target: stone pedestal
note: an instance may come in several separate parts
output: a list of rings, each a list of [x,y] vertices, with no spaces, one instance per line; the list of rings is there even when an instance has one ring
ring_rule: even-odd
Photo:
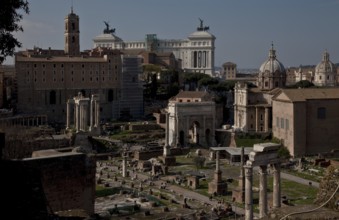
[[[232,200],[233,198],[235,202],[240,203],[244,203],[245,199],[245,191],[241,190],[243,189],[238,187],[237,188],[232,190]]]
[[[219,170],[214,172],[214,178],[208,185],[208,193],[211,194],[217,193],[219,195],[226,195],[227,191],[227,184],[226,182],[221,180],[221,171]]]

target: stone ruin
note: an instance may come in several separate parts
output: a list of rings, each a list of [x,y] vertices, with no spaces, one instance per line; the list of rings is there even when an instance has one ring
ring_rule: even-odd
[[[262,218],[268,215],[268,210],[267,185],[267,166],[269,165],[273,166],[273,208],[281,207],[280,167],[281,162],[278,156],[278,149],[280,148],[280,144],[270,143],[263,143],[259,144],[254,144],[253,150],[249,155],[249,159],[244,166],[245,172],[245,220],[253,220],[253,193],[252,189],[253,183],[253,168],[258,165],[260,169],[259,174],[259,217]]]
[[[85,98],[80,91],[77,97],[76,95],[74,98],[67,101],[67,114],[66,129],[69,129],[71,124],[71,119],[73,118],[74,127],[77,132],[82,131],[86,132],[90,131],[92,133],[96,134],[100,134],[100,99],[99,95],[95,94],[92,95],[91,98]],[[72,118],[71,111],[71,104],[74,108],[74,115]]]
[[[227,185],[226,181],[223,181],[222,178],[222,171],[220,170],[219,151],[216,151],[216,169],[214,173],[214,178],[208,185],[208,193],[212,195],[213,194],[221,195],[225,195],[227,192]]]

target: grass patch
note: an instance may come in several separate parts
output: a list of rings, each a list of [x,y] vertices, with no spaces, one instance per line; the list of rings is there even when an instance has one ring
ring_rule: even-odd
[[[318,190],[317,188],[311,186],[307,186],[291,181],[283,179],[281,179],[281,194],[282,196],[286,196],[289,201],[294,204],[313,204],[313,201],[316,197]],[[272,193],[273,190],[273,179],[271,176],[268,180],[268,187]]]
[[[118,193],[120,189],[113,188],[109,188],[99,185],[96,186],[96,192],[95,190],[96,197],[103,197],[111,195]]]
[[[323,176],[321,175],[314,175],[303,172],[296,171],[296,170],[285,169],[282,171],[292,175],[305,179],[317,182],[321,182],[319,181],[321,180]]]

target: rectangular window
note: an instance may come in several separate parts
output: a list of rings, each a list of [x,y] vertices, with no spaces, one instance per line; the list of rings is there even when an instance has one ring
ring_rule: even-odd
[[[285,119],[281,118],[281,127],[283,130],[284,126],[284,120]]]
[[[276,117],[276,127],[280,128],[279,127],[279,117]]]
[[[321,107],[317,109],[317,118],[320,119],[325,119],[326,117],[326,108],[322,107]]]
[[[289,130],[289,120],[287,119],[285,119],[285,126],[286,130]]]

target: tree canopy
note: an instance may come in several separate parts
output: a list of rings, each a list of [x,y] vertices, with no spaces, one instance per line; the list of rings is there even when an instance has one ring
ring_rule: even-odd
[[[23,17],[23,13],[29,14],[28,2],[24,0],[1,0],[0,15],[0,65],[5,60],[7,56],[13,56],[16,47],[21,47],[22,44],[13,36],[13,32],[23,31],[22,27],[19,23]]]

